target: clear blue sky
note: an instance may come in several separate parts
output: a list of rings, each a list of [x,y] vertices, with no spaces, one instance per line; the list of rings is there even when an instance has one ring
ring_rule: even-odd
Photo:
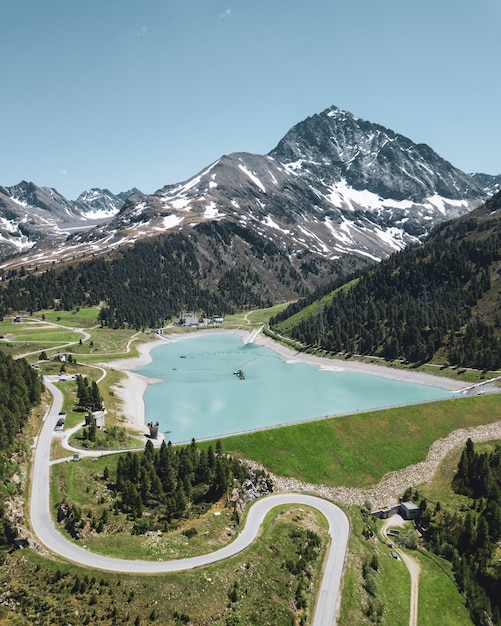
[[[23,180],[55,188],[71,200],[90,187],[108,187],[114,194],[135,186],[148,194],[167,184],[184,181],[224,154],[240,151],[266,154],[293,125],[333,104],[430,146],[454,165],[467,172],[501,174],[501,2],[497,0],[294,0],[0,0],[0,185],[13,185]]]

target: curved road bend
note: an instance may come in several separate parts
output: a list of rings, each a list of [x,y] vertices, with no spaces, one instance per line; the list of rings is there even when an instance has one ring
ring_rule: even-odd
[[[170,561],[159,562],[135,560],[126,560],[99,555],[88,551],[66,539],[56,528],[50,514],[49,495],[49,470],[50,451],[54,425],[62,405],[62,393],[53,385],[48,382],[47,386],[54,396],[54,402],[42,427],[36,446],[33,467],[30,513],[33,531],[43,545],[53,552],[70,561],[95,569],[128,573],[165,573],[201,567],[233,556],[247,547],[257,537],[261,525],[268,512],[276,506],[294,504],[313,507],[320,511],[328,521],[330,543],[317,600],[313,626],[331,626],[335,624],[340,601],[340,588],[349,535],[349,522],[343,511],[331,502],[317,497],[300,494],[276,494],[257,500],[250,508],[244,528],[232,543],[210,554]]]

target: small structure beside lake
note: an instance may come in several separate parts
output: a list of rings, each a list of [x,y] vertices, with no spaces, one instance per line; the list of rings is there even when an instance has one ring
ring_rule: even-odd
[[[149,421],[148,426],[150,433],[150,438],[155,439],[157,439],[158,435],[159,426],[159,422],[150,422]]]

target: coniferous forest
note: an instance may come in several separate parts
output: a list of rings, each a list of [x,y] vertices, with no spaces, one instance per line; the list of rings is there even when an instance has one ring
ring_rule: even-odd
[[[115,513],[123,513],[133,520],[132,532],[138,535],[153,529],[167,530],[183,519],[201,514],[226,494],[231,487],[241,484],[248,475],[248,468],[239,460],[223,454],[220,440],[216,442],[216,447],[199,448],[193,439],[190,445],[175,448],[169,443],[162,442],[160,448],[155,448],[149,439],[142,453],[126,453],[118,457],[116,471],[105,468],[103,477],[108,489],[113,495],[113,508]],[[81,511],[63,501],[59,505],[59,519],[72,534],[78,537],[78,525],[82,522]],[[101,533],[104,522],[102,518],[97,524],[96,529]]]
[[[287,300],[309,292],[319,282],[330,280],[334,262],[319,260],[314,267],[305,264],[297,272],[286,254],[272,242],[264,242],[250,231],[235,224],[206,223],[200,225],[189,234],[175,233],[137,242],[134,246],[121,248],[108,255],[103,254],[62,267],[55,265],[39,271],[37,266],[0,273],[0,319],[7,314],[20,311],[34,312],[45,309],[71,310],[78,306],[100,306],[99,319],[102,325],[111,328],[155,328],[183,311],[196,311],[205,316],[232,314],[235,310],[268,307],[279,299]]]
[[[317,294],[316,305],[313,297],[294,304],[271,320],[272,328],[282,333],[283,323],[292,318],[291,338],[307,346],[313,346],[335,353],[376,355],[390,359],[402,359],[415,363],[425,362],[437,357],[453,365],[488,370],[501,366],[501,319],[497,307],[501,286],[499,275],[501,268],[501,229],[497,212],[501,207],[501,194],[497,194],[484,208],[463,219],[447,223],[435,229],[425,244],[408,248],[375,266],[364,270],[333,286],[329,297],[322,297],[325,290]],[[309,305],[308,314],[299,315],[301,311]]]
[[[203,288],[197,279],[200,271],[193,246],[187,238],[181,234],[140,243],[123,251],[112,259],[100,257],[61,269],[51,269],[41,274],[32,273],[10,277],[7,284],[1,293],[3,312],[22,310],[31,312],[58,306],[64,310],[70,310],[77,306],[102,306],[99,316],[102,325],[113,328],[125,328],[158,327],[163,320],[178,314],[180,310],[204,310],[211,314],[232,312],[234,305],[230,298],[225,300],[217,291]],[[246,304],[258,305],[261,301],[257,297]]]
[[[154,508],[157,516],[163,517],[167,522],[183,516],[188,508],[203,502],[208,503],[214,502],[226,494],[234,479],[240,482],[246,477],[246,467],[239,461],[215,451],[211,446],[206,450],[197,448],[196,441],[192,440],[191,445],[173,449],[170,443],[163,442],[160,448],[155,450],[149,440],[142,455],[132,454],[122,455],[118,460],[116,480],[115,484],[119,505],[123,511],[133,513],[138,519],[145,508]]]
[[[43,387],[39,377],[25,359],[14,360],[9,356],[0,351],[0,490],[0,547],[8,543],[13,539],[9,523],[3,516],[2,504],[4,500],[4,481],[9,475],[7,464],[10,457],[15,448],[16,438],[23,429],[31,410],[40,400]]]
[[[465,596],[472,620],[477,625],[488,624],[487,617],[497,626],[501,624],[501,567],[499,543],[501,539],[501,449],[498,445],[492,453],[477,453],[470,438],[462,453],[452,485],[455,492],[468,497],[468,504],[463,506],[458,510],[436,504],[432,511],[425,502],[420,505],[423,510],[419,519],[424,531],[427,548],[451,561],[456,583]]]

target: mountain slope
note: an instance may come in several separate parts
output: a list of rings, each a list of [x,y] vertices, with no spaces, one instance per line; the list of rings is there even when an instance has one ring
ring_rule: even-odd
[[[485,198],[485,191],[472,177],[454,168],[425,145],[419,145],[380,126],[362,121],[348,113],[333,107],[302,122],[289,131],[274,150],[265,156],[237,153],[225,156],[184,184],[167,186],[150,196],[127,204],[110,226],[122,230],[140,222],[143,227],[162,228],[162,223],[176,229],[208,219],[231,219],[247,225],[265,237],[282,241],[284,248],[294,251],[307,250],[331,260],[345,254],[369,261],[379,260],[424,236],[434,224],[469,211]]]
[[[17,185],[10,187],[0,187],[0,256],[40,247],[62,244],[73,230],[92,228],[100,218],[109,218],[118,212],[134,190],[115,195],[107,190],[92,189],[80,195],[76,202],[68,201],[54,189],[39,186],[23,181]]]
[[[12,271],[0,290],[0,317],[18,311],[36,311],[57,306],[65,310],[71,310],[78,306],[102,306],[99,318],[103,325],[118,328],[158,327],[182,311],[194,311],[207,317],[223,315],[247,308],[266,307],[276,302],[296,298],[302,293],[307,293],[310,285],[318,284],[332,275],[330,266],[315,266],[315,274],[311,274],[311,267],[296,271],[285,254],[272,242],[265,242],[245,229],[229,223],[212,222],[191,230],[187,234],[175,233],[137,242],[134,246],[122,247],[110,256],[103,255],[64,267],[56,266],[41,273],[25,271]]]
[[[332,352],[375,354],[391,359],[403,358],[415,363],[435,359],[457,365],[488,369],[501,366],[501,319],[498,312],[498,304],[501,293],[501,192],[470,214],[437,227],[423,245],[411,247],[383,261],[379,265],[363,271],[348,283],[339,283],[336,289],[321,298],[297,303],[273,320],[273,328],[307,345],[317,346]]]
[[[489,196],[495,195],[499,191],[501,190],[501,175],[491,175],[483,173],[475,173],[471,175],[471,176],[480,187],[484,189],[485,193]]]
[[[64,231],[48,219],[49,242],[45,242],[41,227],[29,229],[10,219],[4,225],[4,242],[8,238],[6,232],[15,226],[26,231],[24,240],[18,232],[18,248],[32,246],[39,267],[111,251],[145,238],[169,232],[187,232],[198,224],[213,221],[228,221],[246,228],[277,245],[297,262],[305,255],[312,259],[337,260],[352,266],[377,261],[423,238],[437,223],[468,212],[486,198],[486,189],[496,184],[495,177],[476,180],[442,159],[426,145],[418,144],[381,126],[360,119],[333,106],[320,114],[310,117],[293,127],[267,156],[237,152],[223,157],[186,182],[167,186],[150,195],[133,190],[110,222],[86,231]],[[87,194],[65,209],[74,215],[110,215],[120,205],[111,200],[114,209],[108,211]],[[9,261],[8,267],[33,264],[33,253]],[[98,193],[108,207],[110,203],[105,191]],[[84,211],[80,202],[93,207]]]
[[[345,111],[333,107],[319,115],[312,116],[291,129],[271,153],[274,158],[290,167],[311,170],[311,164],[315,165],[315,176],[331,184],[344,180],[349,187],[359,191],[368,191],[382,198],[398,201],[406,200],[421,203],[427,198],[438,196],[452,200],[462,200],[469,197],[481,197],[483,192],[470,176],[462,172],[440,157],[427,145],[414,143],[409,139],[379,125],[364,121]]]

